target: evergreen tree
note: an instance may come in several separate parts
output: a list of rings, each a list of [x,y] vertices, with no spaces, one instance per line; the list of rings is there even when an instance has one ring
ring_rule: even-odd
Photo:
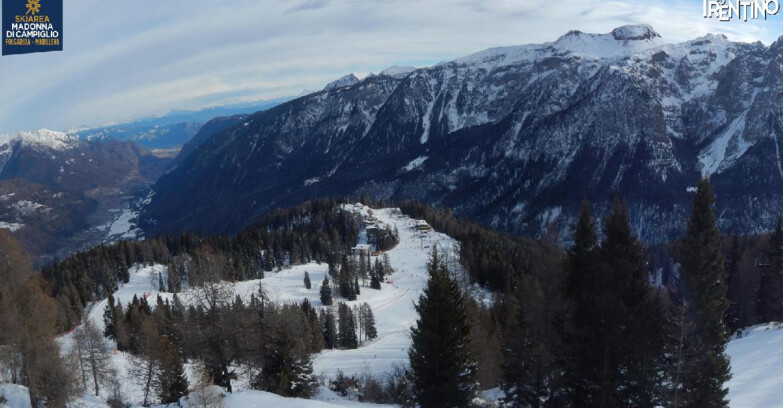
[[[335,349],[337,346],[337,332],[335,318],[334,314],[331,309],[327,309],[325,312],[322,310],[323,335],[324,339],[324,348],[331,349]]]
[[[329,282],[328,277],[325,277],[320,289],[320,300],[324,306],[331,306],[333,301],[332,296],[332,291]]]
[[[763,265],[759,265],[759,286],[757,292],[757,319],[758,323],[763,323],[779,320],[783,315],[783,299],[780,295],[782,289],[781,279],[783,279],[783,219],[778,217],[775,228],[770,237],[770,249],[766,254],[770,263]]]
[[[338,347],[345,349],[354,349],[358,347],[358,341],[356,333],[356,326],[352,310],[343,302],[338,303]]]
[[[383,274],[379,277],[382,279],[391,274],[395,272],[391,265],[390,258],[388,254],[389,253],[383,253],[382,260],[383,258],[382,266],[383,264]]]
[[[695,368],[681,378],[681,383],[675,386],[679,387],[679,397],[682,407],[728,407],[726,382],[731,377],[728,357],[725,353],[728,336],[723,320],[728,304],[726,297],[727,290],[724,279],[724,258],[722,244],[722,237],[716,223],[714,211],[714,195],[708,179],[702,179],[699,184],[693,202],[693,213],[688,223],[686,236],[681,242],[679,250],[680,273],[689,300],[690,314],[694,316],[695,327],[692,335],[686,341],[697,350]]]
[[[305,272],[304,277],[304,284],[306,289],[311,289],[311,282],[309,274],[306,270]]]
[[[364,325],[365,334],[366,338],[370,340],[377,338],[377,331],[374,314],[371,307],[366,303],[362,304],[363,311]]]
[[[741,281],[739,274],[739,266],[742,254],[742,250],[737,233],[732,233],[731,242],[726,259],[725,273],[726,277],[727,295],[729,302],[729,306],[726,313],[725,320],[727,328],[730,332],[734,332],[740,329],[740,307],[741,297],[740,293]]]
[[[547,406],[541,402],[550,400],[550,389],[554,383],[548,379],[550,372],[554,374],[557,370],[547,367],[547,354],[546,345],[538,343],[536,335],[541,333],[535,325],[535,312],[527,308],[526,301],[532,300],[531,305],[541,304],[544,295],[532,277],[522,276],[516,290],[509,298],[508,327],[504,342],[503,389],[505,393],[504,406],[509,407],[540,407]]]
[[[572,405],[588,407],[630,406],[651,408],[659,405],[663,390],[662,368],[665,345],[663,308],[649,282],[647,259],[643,246],[631,231],[627,210],[616,200],[604,223],[604,240],[597,246],[595,228],[591,218],[589,203],[584,202],[581,209],[570,259],[569,293],[574,302],[574,314],[569,342],[572,346],[571,367],[568,371],[569,392]]]
[[[596,227],[592,217],[590,203],[586,200],[582,202],[574,234],[574,243],[569,252],[567,294],[572,301],[574,313],[571,320],[573,327],[566,333],[570,347],[568,360],[569,366],[565,371],[569,399],[574,406],[587,407],[599,406],[595,395],[601,387],[603,371],[600,369],[608,364],[604,361],[609,358],[609,352],[602,343],[602,311],[599,307],[604,303],[605,299],[601,299],[597,293],[603,282],[599,282]]]
[[[103,318],[104,324],[104,330],[103,334],[104,336],[113,340],[116,339],[115,326],[116,319],[115,312],[116,307],[115,300],[112,294],[110,293],[107,299],[107,304],[104,310]]]
[[[383,264],[382,265],[380,259],[376,257],[374,265],[372,269],[373,270],[374,274],[378,279],[378,280],[382,280],[383,279],[385,274]]]
[[[381,288],[381,284],[377,274],[375,273],[374,272],[371,276],[371,280],[370,287],[373,289],[380,290]]]
[[[410,376],[415,402],[422,408],[468,407],[476,389],[475,377],[476,365],[470,358],[470,342],[471,328],[466,307],[464,296],[457,283],[451,278],[436,249],[434,249],[428,266],[429,278],[427,285],[415,308],[420,316],[411,332],[412,345],[409,351],[410,365]]]
[[[184,369],[183,363],[178,352],[175,348],[173,343],[164,335],[162,339],[160,359],[161,357],[161,369],[158,384],[159,389],[158,394],[163,404],[173,404],[178,402],[181,397],[187,395],[189,384]]]
[[[277,321],[265,352],[265,364],[263,368],[261,385],[263,389],[286,397],[309,398],[315,389],[316,384],[312,377],[312,364],[308,353],[298,350],[294,340],[297,336],[287,319],[282,318]]]
[[[605,283],[613,293],[607,294],[605,298],[616,297],[616,314],[607,315],[610,319],[607,323],[615,329],[616,338],[608,338],[606,344],[612,353],[617,369],[617,386],[612,386],[610,392],[620,397],[619,403],[641,408],[651,408],[659,406],[663,388],[662,368],[665,343],[665,321],[662,307],[656,294],[651,288],[647,266],[647,257],[641,243],[631,231],[627,209],[616,200],[605,222],[604,235],[600,250],[602,267],[610,280]]]
[[[126,315],[121,302],[118,300],[114,310],[114,329],[115,339],[117,346],[118,350],[122,351],[126,351],[129,346],[129,340],[125,318]]]

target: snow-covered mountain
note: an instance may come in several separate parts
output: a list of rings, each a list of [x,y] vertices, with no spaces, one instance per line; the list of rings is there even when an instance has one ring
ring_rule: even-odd
[[[0,146],[5,150],[14,144],[19,143],[28,147],[34,147],[55,150],[66,150],[75,147],[78,143],[78,139],[65,133],[44,129],[40,129],[36,131],[22,131],[15,134],[0,134]]]
[[[367,194],[379,199],[410,198],[436,205],[446,205],[496,228],[538,235],[553,221],[564,228],[572,223],[581,199],[589,198],[601,213],[616,192],[629,203],[634,227],[646,240],[661,241],[680,235],[691,202],[690,191],[702,173],[710,175],[717,193],[721,228],[752,232],[768,229],[783,208],[783,165],[778,144],[783,134],[783,112],[779,106],[783,90],[783,39],[769,45],[732,42],[718,34],[680,43],[668,43],[648,25],[620,27],[605,35],[572,31],[550,43],[490,49],[435,66],[368,77],[351,85],[328,88],[248,117],[245,122],[215,135],[157,183],[153,200],[142,215],[146,230],[155,233],[183,230],[234,231],[270,209],[317,196]]]

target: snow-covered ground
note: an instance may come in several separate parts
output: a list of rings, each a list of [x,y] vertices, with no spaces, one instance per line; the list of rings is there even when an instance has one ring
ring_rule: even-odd
[[[108,241],[114,241],[120,239],[132,239],[137,238],[140,230],[136,227],[135,223],[138,217],[138,211],[134,211],[129,208],[122,208],[124,209],[112,210],[117,214],[112,221],[99,227],[98,228],[105,232],[107,242]]]
[[[783,378],[780,371],[783,366],[783,327],[780,323],[764,324],[746,330],[742,338],[732,339],[727,348],[727,352],[731,358],[732,378],[728,383],[730,404],[731,408],[775,408],[783,406]]]
[[[455,260],[459,252],[458,242],[445,235],[432,231],[424,235],[414,230],[415,220],[395,214],[390,209],[374,210],[373,215],[382,223],[397,227],[400,237],[400,244],[388,252],[391,263],[395,271],[382,286],[380,291],[364,287],[356,302],[347,302],[351,305],[365,302],[370,305],[375,315],[378,332],[378,338],[353,350],[326,350],[314,358],[314,372],[320,375],[333,376],[339,368],[346,374],[359,374],[366,372],[378,375],[389,372],[394,364],[405,364],[408,358],[407,352],[411,342],[409,330],[417,318],[414,306],[426,284],[427,279],[426,264],[433,245]],[[349,206],[353,210],[366,212],[366,208]]]

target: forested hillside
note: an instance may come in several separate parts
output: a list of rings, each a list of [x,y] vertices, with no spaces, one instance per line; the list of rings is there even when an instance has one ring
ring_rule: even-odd
[[[414,202],[399,202],[399,209],[378,209],[389,204],[368,202],[373,208],[343,200],[321,199],[271,213],[233,236],[186,234],[140,241],[122,241],[74,255],[26,279],[24,261],[2,272],[11,277],[1,296],[13,302],[28,298],[31,309],[3,308],[1,323],[16,328],[1,340],[17,357],[3,360],[12,382],[27,386],[33,400],[66,401],[79,388],[111,403],[131,398],[142,404],[176,402],[197,390],[244,393],[251,388],[288,397],[321,398],[328,388],[342,399],[352,395],[364,402],[431,405],[435,395],[449,395],[455,407],[470,401],[479,390],[491,390],[507,406],[570,407],[588,400],[588,406],[657,406],[683,407],[705,397],[712,406],[728,406],[730,369],[725,350],[731,332],[778,316],[774,268],[778,231],[768,236],[724,239],[716,228],[712,190],[705,179],[696,194],[686,237],[666,247],[649,250],[632,233],[627,209],[618,199],[598,227],[589,203],[584,203],[568,249],[562,249],[555,229],[540,240],[511,236]],[[16,364],[44,357],[27,350],[23,339],[34,334],[42,342],[34,347],[57,347],[53,335],[70,332],[58,340],[67,358],[46,355],[68,381],[35,383],[37,373],[32,366]],[[433,360],[435,351],[452,347],[465,352],[453,353],[453,362]],[[47,309],[46,323],[26,326],[18,322],[38,321],[30,312]],[[662,280],[661,268],[671,262],[677,272]],[[113,385],[110,379],[121,377],[141,386]],[[460,336],[432,336],[457,326]],[[116,348],[115,357],[96,357],[106,352],[106,343]],[[9,257],[24,259],[23,250],[6,250]],[[417,296],[414,321],[405,318]],[[13,248],[12,238],[4,247]]]

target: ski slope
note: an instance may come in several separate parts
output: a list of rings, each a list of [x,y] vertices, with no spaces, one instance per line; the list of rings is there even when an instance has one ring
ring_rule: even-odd
[[[373,210],[373,215],[381,222],[397,228],[399,232],[400,243],[387,253],[395,273],[387,278],[389,283],[383,283],[380,291],[364,287],[356,301],[346,303],[353,305],[365,302],[370,305],[375,316],[378,333],[378,338],[353,350],[325,350],[314,358],[314,372],[319,375],[334,376],[338,369],[347,374],[360,374],[366,372],[376,375],[382,375],[389,372],[394,364],[407,364],[408,357],[407,352],[411,343],[410,329],[418,318],[414,306],[426,285],[428,277],[426,267],[431,249],[436,246],[450,259],[455,260],[459,253],[459,243],[448,236],[432,231],[424,235],[414,230],[416,221],[395,213],[390,209]],[[366,214],[367,207],[356,205],[343,208]]]

